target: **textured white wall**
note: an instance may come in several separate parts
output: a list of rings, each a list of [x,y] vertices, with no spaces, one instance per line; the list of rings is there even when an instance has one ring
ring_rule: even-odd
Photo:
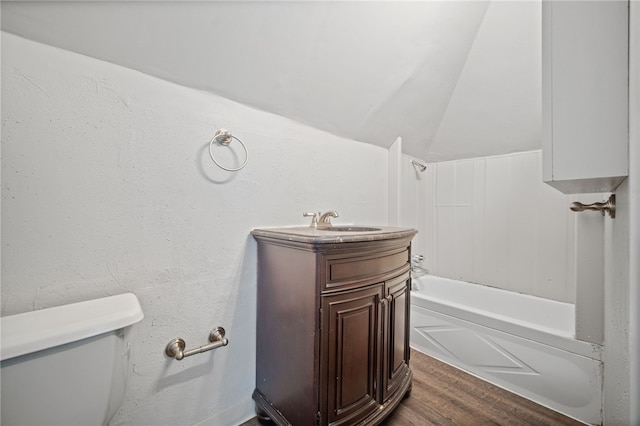
[[[306,224],[302,212],[333,209],[340,213],[340,223],[387,224],[387,150],[333,136],[285,119],[104,62],[2,33],[2,316],[130,291],[138,296],[146,318],[136,326],[137,343],[133,350],[133,370],[126,399],[113,425],[151,425],[236,424],[254,414],[250,396],[254,387],[256,252],[250,230],[255,227]],[[220,171],[208,158],[208,142],[216,129],[228,128],[246,143],[251,157],[246,168],[236,174]],[[230,345],[180,362],[164,358],[163,349],[169,340],[180,335],[190,347],[205,344],[210,328],[224,325]]]
[[[582,195],[578,198],[564,195],[542,182],[539,150],[507,155],[450,161],[430,164],[425,172],[417,173],[405,155],[403,163],[403,226],[413,226],[420,230],[414,245],[414,252],[425,255],[424,265],[432,274],[506,289],[572,303],[576,300],[576,264],[602,277],[602,265],[584,264],[576,255],[576,224],[582,220],[593,219],[590,211],[581,218],[568,209],[572,201],[591,202],[606,199],[602,194]],[[601,219],[594,226],[604,226]]]
[[[610,250],[607,254],[607,277],[605,291],[605,330],[606,342],[604,356],[606,360],[604,375],[604,404],[603,411],[605,424],[621,424],[640,425],[640,419],[640,2],[631,1],[629,7],[630,20],[629,57],[629,177],[616,190],[617,211],[619,214],[607,230],[611,233]]]

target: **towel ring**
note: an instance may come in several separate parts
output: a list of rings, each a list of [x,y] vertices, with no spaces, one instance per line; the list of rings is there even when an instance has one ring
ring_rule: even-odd
[[[212,160],[216,165],[224,170],[234,172],[244,168],[247,163],[248,159],[248,151],[244,143],[237,137],[232,135],[230,131],[223,129],[218,129],[215,134],[210,141],[209,146],[209,153]],[[245,159],[239,167],[235,168],[229,168],[222,165],[215,159],[212,149],[213,143],[216,142],[227,147],[231,142],[233,138],[238,141],[242,147],[245,153]]]

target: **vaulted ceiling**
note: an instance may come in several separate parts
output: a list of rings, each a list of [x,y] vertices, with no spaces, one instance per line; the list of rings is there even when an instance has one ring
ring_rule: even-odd
[[[358,141],[387,147],[401,136],[405,153],[429,162],[539,149],[541,129],[540,1],[357,1],[353,2],[331,1],[99,1],[22,1],[2,1],[2,29],[23,37],[121,65],[189,87],[207,91]]]

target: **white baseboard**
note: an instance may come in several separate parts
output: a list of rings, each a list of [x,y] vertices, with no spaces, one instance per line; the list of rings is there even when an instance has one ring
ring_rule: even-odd
[[[255,417],[255,407],[254,402],[251,397],[250,397],[230,407],[197,424],[196,426],[237,426]]]

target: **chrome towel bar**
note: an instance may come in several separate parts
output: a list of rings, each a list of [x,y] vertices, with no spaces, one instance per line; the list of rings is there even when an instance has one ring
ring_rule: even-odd
[[[185,350],[186,344],[184,340],[180,338],[172,339],[167,345],[165,349],[165,353],[168,357],[173,358],[179,361],[186,357],[215,349],[224,346],[228,345],[228,339],[224,338],[225,334],[225,331],[223,327],[217,327],[212,329],[209,335],[209,342],[211,343],[193,349]]]

